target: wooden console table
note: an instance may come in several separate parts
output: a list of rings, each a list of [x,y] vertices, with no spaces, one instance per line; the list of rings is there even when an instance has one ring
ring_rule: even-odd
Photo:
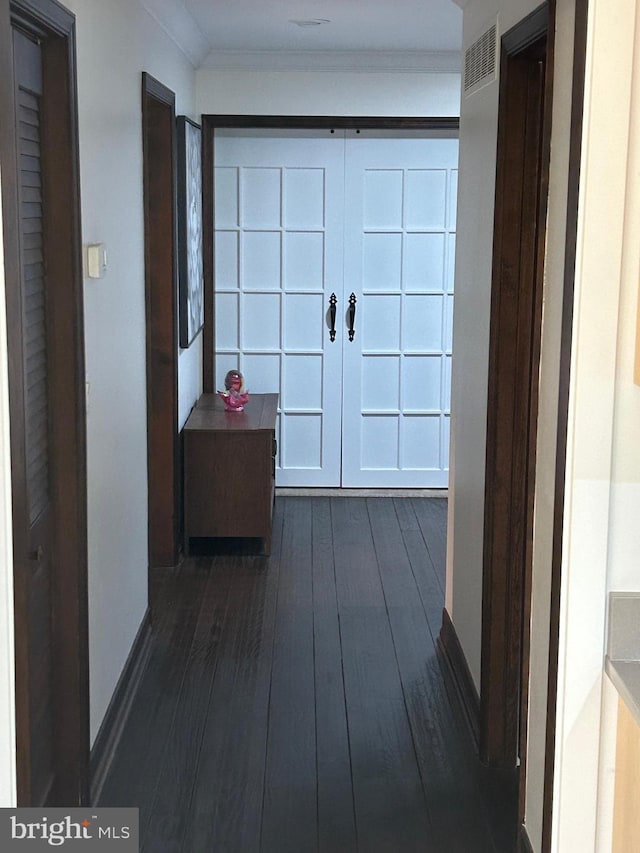
[[[276,448],[275,429],[278,400],[278,394],[252,394],[243,412],[226,412],[222,401],[214,394],[205,394],[197,402],[184,427],[184,484],[185,546],[188,554],[190,537],[259,537],[264,539],[264,553],[270,554],[275,477],[275,460]]]

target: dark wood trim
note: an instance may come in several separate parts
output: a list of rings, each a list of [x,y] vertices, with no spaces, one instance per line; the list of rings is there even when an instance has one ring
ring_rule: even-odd
[[[502,48],[510,55],[514,55],[524,50],[535,41],[539,39],[541,34],[554,31],[550,28],[550,5],[545,2],[520,21],[502,37]]]
[[[527,830],[524,824],[520,824],[517,843],[517,853],[534,853],[533,847],[529,838]]]
[[[552,841],[553,796],[557,708],[558,667],[561,584],[567,441],[574,300],[578,221],[578,215],[585,81],[587,34],[589,0],[575,0],[575,18],[570,143],[564,273],[564,284],[558,402],[558,413],[551,585],[549,661],[548,678],[543,815],[542,853],[550,853]]]
[[[258,115],[241,115],[207,114],[202,116],[203,128],[292,129],[360,129],[389,130],[457,130],[459,126],[459,117],[384,117],[328,116]]]
[[[115,752],[120,742],[127,720],[150,656],[152,635],[150,610],[147,609],[117,684],[91,751],[90,765],[91,785],[91,804],[97,804],[107,775],[110,769]]]
[[[462,708],[474,744],[477,750],[479,742],[480,718],[480,699],[454,626],[447,610],[443,608],[441,629],[438,636],[436,646],[439,657],[443,665],[443,670],[449,677]]]
[[[48,278],[59,283],[66,282],[68,287],[56,287],[56,297],[49,300],[53,337],[52,394],[56,404],[51,450],[56,513],[54,518],[56,566],[68,568],[60,572],[55,601],[56,612],[65,616],[59,620],[56,678],[59,694],[56,706],[59,717],[58,729],[66,733],[58,742],[58,763],[62,776],[58,803],[65,804],[75,783],[79,788],[74,802],[87,802],[89,781],[89,706],[86,428],[84,346],[84,326],[80,184],[74,24],[65,37],[52,37],[44,42],[43,57],[45,88],[42,109],[43,133],[49,142],[43,151],[45,196],[56,199],[55,209],[49,206],[46,227],[50,236],[46,260]],[[66,86],[47,97],[46,79],[66,81]]]
[[[55,766],[56,779],[49,804],[79,805],[88,802],[89,758],[89,701],[85,409],[83,292],[74,16],[53,0],[2,0],[0,30],[3,72],[0,76],[0,107],[4,117],[14,116],[11,22],[40,38],[45,85],[41,108],[45,197],[55,198],[55,209],[45,208],[45,254],[49,286],[51,431],[50,445],[54,540],[51,555],[55,569],[52,595],[54,611],[65,618],[53,618]],[[5,266],[9,356],[16,646],[16,702],[18,805],[32,805],[29,709],[37,697],[29,697],[29,688],[28,583],[30,572],[23,519],[27,517],[24,429],[19,226],[15,125],[10,119],[0,127],[0,155],[2,159]]]
[[[521,748],[526,750],[526,714],[529,641],[527,615],[530,611],[531,567],[539,363],[551,114],[547,100],[551,98],[552,75],[544,70],[552,60],[547,51],[547,29],[552,16],[540,13],[518,25],[503,38],[499,106],[487,422],[483,588],[480,754],[484,763],[507,769],[516,767]],[[509,43],[526,46],[512,55],[504,45]],[[543,28],[535,36],[531,21]]]
[[[176,138],[175,94],[150,75],[142,73],[142,113],[144,208],[147,398],[148,530],[149,568],[177,565],[179,559],[181,486],[180,479],[180,448],[177,424],[178,396],[178,325],[177,321]]]
[[[205,318],[203,333],[203,393],[214,393],[215,365],[214,235],[215,225],[214,196],[214,132],[216,128],[309,130],[336,129],[406,130],[459,130],[460,117],[380,117],[334,116],[250,115],[203,114],[202,121],[203,211],[204,294]]]
[[[142,72],[142,84],[143,94],[153,99],[170,107],[175,107],[175,93],[147,72]]]
[[[55,0],[11,0],[12,19],[19,25],[25,25],[28,30],[35,31],[39,33],[69,37],[75,29],[75,16],[63,6]]]

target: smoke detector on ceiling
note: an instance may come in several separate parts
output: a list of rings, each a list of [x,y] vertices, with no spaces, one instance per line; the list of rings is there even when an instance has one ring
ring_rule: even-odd
[[[302,28],[319,26],[330,23],[330,19],[315,18],[317,19],[292,19],[288,22]]]

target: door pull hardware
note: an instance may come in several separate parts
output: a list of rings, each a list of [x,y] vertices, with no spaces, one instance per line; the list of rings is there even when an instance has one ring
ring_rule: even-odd
[[[37,562],[41,562],[44,554],[44,550],[42,545],[39,545],[36,550],[30,552],[29,556],[30,560]]]
[[[349,324],[349,341],[351,342],[354,340],[355,332],[354,326],[355,322],[356,306],[356,302],[357,302],[355,294],[352,292],[349,298],[348,320]]]
[[[330,330],[329,334],[331,343],[335,341],[336,333],[335,324],[336,318],[336,314],[337,298],[335,294],[336,293],[332,293],[329,300],[330,304],[329,311],[330,326]]]

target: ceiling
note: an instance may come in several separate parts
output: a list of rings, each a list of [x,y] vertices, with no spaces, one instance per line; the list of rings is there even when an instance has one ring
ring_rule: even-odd
[[[462,29],[462,10],[451,0],[181,0],[210,48],[209,56],[201,64],[216,64],[216,55],[235,53],[299,53],[305,51],[340,54],[358,52],[363,54],[411,52],[452,54],[461,51]],[[290,21],[312,21],[325,18],[329,23],[300,26]]]

